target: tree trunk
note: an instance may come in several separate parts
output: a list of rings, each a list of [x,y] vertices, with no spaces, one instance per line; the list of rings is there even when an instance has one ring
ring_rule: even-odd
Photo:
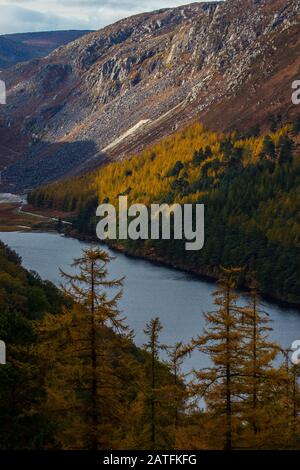
[[[97,364],[96,341],[95,300],[95,288],[94,267],[94,263],[92,260],[91,269],[91,293],[92,297],[91,308],[92,317],[91,336],[91,348],[92,370],[92,444],[92,450],[98,450],[98,444],[97,433],[98,429],[97,402]]]
[[[229,323],[227,320],[226,331],[226,346],[227,350],[226,367],[226,425],[225,446],[225,450],[232,450],[232,417],[231,394],[231,368],[230,364],[231,360],[230,349],[230,328]],[[228,286],[227,290],[226,307],[226,313],[229,320],[230,314],[230,290]]]
[[[155,406],[155,398],[154,394],[155,386],[155,347],[153,343],[152,360],[152,380],[151,401],[151,445],[152,449],[155,449],[156,439],[156,427],[155,422],[156,418],[155,413],[156,413]]]

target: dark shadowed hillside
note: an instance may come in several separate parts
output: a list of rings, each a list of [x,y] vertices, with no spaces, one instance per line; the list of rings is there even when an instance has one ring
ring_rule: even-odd
[[[19,62],[34,59],[35,55],[31,47],[25,44],[15,42],[10,39],[6,38],[7,37],[0,36],[0,69],[4,69],[13,65]]]
[[[55,49],[61,46],[73,41],[90,32],[91,31],[54,31],[52,32],[24,33],[16,34],[11,34],[0,36],[0,69],[4,69],[25,61],[40,57],[46,56]]]
[[[92,31],[84,30],[71,30],[67,31],[52,31],[25,33],[21,33],[4,35],[4,37],[13,41],[30,47],[32,51],[41,56],[45,56],[51,52],[55,49],[59,47],[67,44],[78,39],[84,35],[89,33]]]

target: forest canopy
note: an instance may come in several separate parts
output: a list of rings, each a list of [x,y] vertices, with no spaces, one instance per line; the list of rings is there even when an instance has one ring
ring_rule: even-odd
[[[147,256],[190,270],[215,277],[219,274],[219,265],[227,266],[231,264],[245,266],[256,272],[262,291],[278,299],[300,304],[300,155],[298,147],[299,135],[298,120],[281,126],[272,124],[271,131],[262,133],[256,128],[244,133],[237,131],[225,134],[210,131],[201,124],[197,124],[175,133],[149,148],[140,154],[102,167],[92,173],[39,188],[29,195],[29,201],[37,207],[52,207],[78,213],[73,225],[80,234],[95,235],[97,220],[95,215],[98,204],[108,202],[117,206],[119,195],[127,195],[129,203],[188,203],[205,205],[206,242],[203,251],[194,254],[186,253],[182,243],[175,241],[119,242],[124,245],[125,250],[136,255]],[[245,280],[241,278],[240,283],[244,284]]]

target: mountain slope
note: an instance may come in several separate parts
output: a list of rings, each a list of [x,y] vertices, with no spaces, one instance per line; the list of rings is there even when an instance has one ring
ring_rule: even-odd
[[[46,58],[17,66],[4,74],[9,90],[8,97],[9,105],[1,110],[0,123],[0,138],[6,139],[5,149],[0,152],[0,163],[7,166],[7,148],[20,152],[2,176],[7,188],[14,189],[29,188],[65,176],[83,172],[111,159],[122,158],[145,147],[191,122],[201,120],[217,130],[233,128],[247,128],[258,121],[264,125],[269,114],[285,113],[292,118],[297,110],[290,106],[292,81],[296,79],[300,63],[300,5],[298,0],[228,0],[223,3],[197,3],[187,6],[134,16],[86,36],[54,52]],[[22,135],[22,144],[13,142],[17,132]]]
[[[19,62],[33,59],[35,56],[33,50],[27,44],[18,43],[0,35],[0,69],[4,69],[13,65]]]
[[[78,39],[84,35],[92,32],[88,30],[67,30],[65,31],[49,31],[41,32],[23,33],[9,34],[2,36],[4,37],[18,43],[29,46],[36,55],[43,56],[47,55],[57,48],[67,44]]]
[[[59,31],[49,32],[31,33],[11,34],[0,36],[0,69],[4,69],[25,61],[31,60],[35,58],[42,57],[47,55],[54,50],[59,47],[75,40],[90,32],[91,31],[74,31]]]

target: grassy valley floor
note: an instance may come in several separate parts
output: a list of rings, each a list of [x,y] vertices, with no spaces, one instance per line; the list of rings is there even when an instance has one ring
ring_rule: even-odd
[[[17,202],[0,202],[0,231],[4,232],[15,231],[52,230],[56,230],[60,219],[63,217],[65,218],[66,214],[56,210],[43,210],[34,208],[30,205],[23,205]]]

